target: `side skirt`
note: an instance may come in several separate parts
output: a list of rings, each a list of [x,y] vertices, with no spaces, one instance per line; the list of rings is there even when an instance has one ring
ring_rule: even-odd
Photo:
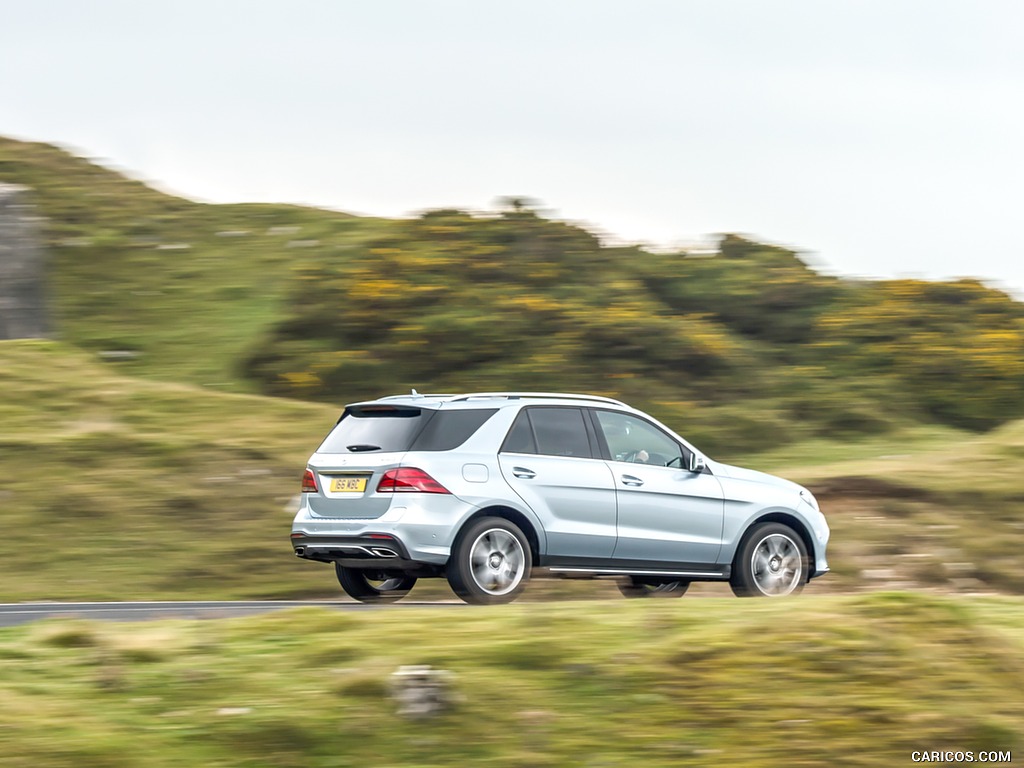
[[[595,578],[613,576],[661,576],[694,580],[728,580],[731,575],[731,565],[715,565],[691,563],[677,563],[653,561],[627,561],[610,559],[598,561],[588,561],[582,558],[564,557],[542,558],[540,565],[548,570],[552,575],[573,578]]]

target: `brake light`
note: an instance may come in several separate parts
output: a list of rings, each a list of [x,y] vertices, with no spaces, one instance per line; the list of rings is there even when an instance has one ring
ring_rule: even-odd
[[[417,468],[399,468],[389,470],[383,475],[376,489],[378,493],[411,492],[446,494],[450,493],[447,489],[422,470]]]
[[[307,468],[304,473],[302,481],[301,493],[318,493],[319,491],[314,474],[311,470]]]

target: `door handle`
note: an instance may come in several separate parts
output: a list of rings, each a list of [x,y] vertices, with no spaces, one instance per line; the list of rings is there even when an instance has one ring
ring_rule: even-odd
[[[536,475],[536,473],[526,468],[520,467],[513,467],[512,473],[516,477],[522,479],[533,479]]]
[[[623,475],[621,479],[623,484],[629,486],[636,487],[640,487],[645,483],[640,478],[630,475]]]

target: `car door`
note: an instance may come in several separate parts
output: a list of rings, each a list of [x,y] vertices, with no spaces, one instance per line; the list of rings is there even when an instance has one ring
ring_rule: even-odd
[[[613,554],[615,561],[645,563],[707,565],[716,563],[721,548],[724,522],[724,497],[720,481],[707,471],[693,472],[688,469],[689,451],[660,428],[637,415],[595,408],[592,412],[600,443],[615,483],[617,502],[617,539]]]
[[[552,564],[567,564],[584,559],[606,559],[612,556],[617,536],[615,484],[607,463],[597,455],[594,429],[579,407],[531,406],[520,411],[499,453],[498,461],[504,478],[517,495],[533,510],[543,524],[547,540],[547,555]]]

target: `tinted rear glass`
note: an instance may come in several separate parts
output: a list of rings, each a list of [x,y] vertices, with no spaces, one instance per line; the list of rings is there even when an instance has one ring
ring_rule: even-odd
[[[496,413],[498,409],[475,409],[467,410],[439,411],[425,426],[413,443],[411,450],[418,451],[442,451],[451,450],[463,444],[492,416]]]
[[[348,409],[317,451],[321,453],[365,453],[417,451],[440,451],[451,450],[462,444],[495,413],[497,409],[479,409],[440,411],[400,406],[365,406]]]
[[[502,452],[524,453],[531,454],[537,453],[536,446],[526,410],[521,410],[511,428],[501,449]]]
[[[322,453],[365,453],[407,451],[426,423],[435,415],[434,411],[415,408],[391,406],[366,406],[358,408],[348,408],[318,450]]]
[[[545,407],[528,409],[536,438],[538,453],[553,456],[592,457],[591,451],[582,412],[575,408],[567,408]]]

